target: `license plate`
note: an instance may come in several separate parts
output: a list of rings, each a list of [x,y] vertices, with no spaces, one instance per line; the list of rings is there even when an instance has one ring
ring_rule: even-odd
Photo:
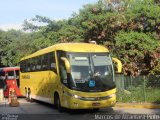
[[[92,106],[100,106],[100,103],[92,103]]]

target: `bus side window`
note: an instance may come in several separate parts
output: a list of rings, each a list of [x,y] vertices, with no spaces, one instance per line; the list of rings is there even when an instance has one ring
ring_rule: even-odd
[[[47,54],[46,54],[42,56],[42,70],[47,70],[48,59]]]
[[[22,72],[26,72],[27,70],[27,61],[26,60],[21,62],[20,63],[20,71]]]
[[[36,71],[40,71],[42,67],[41,66],[41,56],[40,56],[35,59],[37,60],[36,64],[37,62],[36,67]]]
[[[67,85],[67,72],[64,64],[63,61],[60,61],[60,70],[61,80],[63,83]]]
[[[35,71],[36,61],[36,59],[34,58],[32,58],[32,71]]]
[[[52,52],[49,54],[50,58],[49,56],[50,61],[49,59],[50,66],[50,70],[52,70],[56,73],[57,73],[56,68],[55,56],[54,52]]]
[[[27,72],[28,68],[27,67],[27,61],[25,60],[26,61],[22,61],[20,64],[20,68],[21,72]]]
[[[47,62],[47,70],[50,70],[50,57],[51,57],[49,53],[46,54]]]
[[[30,72],[31,70],[31,64],[30,60],[31,59],[27,60],[26,69],[27,67],[27,72]]]
[[[34,66],[33,58],[31,58],[30,60],[29,58],[30,66],[30,71],[33,71],[33,64]]]
[[[24,62],[22,60],[20,63],[20,71],[23,72],[24,72]]]

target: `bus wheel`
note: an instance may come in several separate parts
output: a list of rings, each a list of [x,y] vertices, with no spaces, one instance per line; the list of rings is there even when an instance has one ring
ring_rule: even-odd
[[[34,102],[33,98],[32,97],[30,93],[29,98],[29,102]]]
[[[28,96],[28,100],[29,102],[33,102],[33,99],[31,93],[31,89],[29,87]]]
[[[28,94],[26,86],[25,88],[25,97],[27,101],[28,99]]]
[[[55,97],[55,105],[59,112],[63,112],[63,108],[61,106],[60,99],[58,94],[56,94]]]

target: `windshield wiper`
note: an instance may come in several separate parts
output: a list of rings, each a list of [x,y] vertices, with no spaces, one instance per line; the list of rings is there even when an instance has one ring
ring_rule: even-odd
[[[101,92],[103,90],[89,90],[89,92]]]

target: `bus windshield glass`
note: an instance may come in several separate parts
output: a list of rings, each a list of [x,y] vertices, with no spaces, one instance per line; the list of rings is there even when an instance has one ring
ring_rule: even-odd
[[[8,81],[10,79],[15,79],[14,72],[15,71],[8,71],[8,75],[7,77]]]
[[[4,81],[5,77],[5,72],[1,71],[0,72],[0,79],[3,79]]]
[[[69,55],[69,59],[71,66],[71,80],[69,81],[72,89],[79,90],[79,91],[98,92],[109,90],[115,88],[114,77],[112,62],[110,57],[109,53],[70,53]]]

